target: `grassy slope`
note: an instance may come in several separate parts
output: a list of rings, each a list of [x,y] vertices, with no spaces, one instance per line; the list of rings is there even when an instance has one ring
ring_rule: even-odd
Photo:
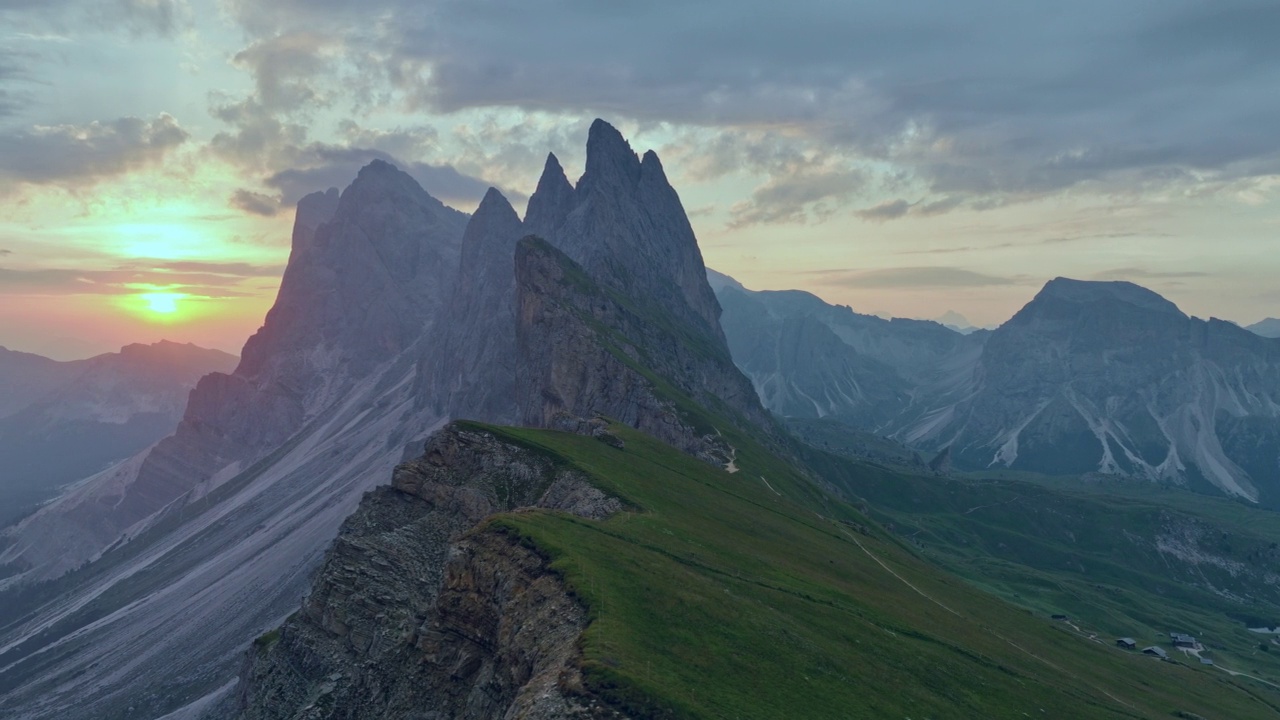
[[[1085,634],[1095,632],[1104,639],[1130,635],[1143,644],[1159,644],[1169,649],[1167,632],[1178,629],[1198,635],[1219,665],[1280,683],[1280,646],[1270,645],[1268,637],[1249,632],[1245,625],[1280,624],[1280,612],[1273,589],[1269,598],[1256,595],[1257,589],[1236,583],[1229,573],[1209,566],[1192,578],[1144,545],[1166,531],[1171,519],[1180,524],[1195,522],[1214,529],[1215,553],[1226,559],[1266,566],[1274,561],[1280,539],[1280,514],[1226,500],[1179,491],[1130,485],[1082,486],[1070,490],[1057,481],[992,480],[921,478],[886,468],[837,462],[826,464],[826,476],[850,493],[867,499],[879,521],[893,524],[897,534],[917,544],[921,553],[979,586],[1042,615],[1066,612]],[[1221,592],[1206,591],[1206,583]]]
[[[641,509],[600,523],[543,511],[499,516],[489,526],[522,535],[555,559],[553,565],[590,609],[592,622],[584,638],[584,666],[590,686],[630,709],[634,716],[720,718],[1170,717],[1179,710],[1217,719],[1279,716],[1276,697],[1218,672],[1191,665],[1162,663],[1081,638],[1052,623],[999,600],[915,557],[908,548],[744,438],[733,435],[741,471],[732,475],[681,454],[641,434],[619,427],[627,449],[617,450],[590,438],[528,429],[498,429],[511,438],[543,447],[593,475],[598,483]]]

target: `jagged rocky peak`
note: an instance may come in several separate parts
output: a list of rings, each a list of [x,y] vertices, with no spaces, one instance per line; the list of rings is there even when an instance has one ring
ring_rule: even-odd
[[[453,292],[445,312],[448,322],[436,336],[418,370],[419,401],[448,416],[481,419],[493,422],[514,422],[516,418],[511,386],[513,381],[515,280],[513,262],[516,242],[522,234],[522,222],[506,198],[496,189],[490,188],[467,225],[462,242],[462,255]]]
[[[303,197],[297,204],[293,234],[292,253],[304,252],[309,248],[317,228],[331,219],[337,211],[340,195],[338,188],[334,187],[324,192],[314,192]]]
[[[508,228],[519,228],[522,223],[516,212],[504,195],[495,188],[490,187],[468,223],[463,242],[464,254],[471,240],[482,238],[486,235],[492,234],[490,229],[502,230]]]
[[[583,267],[595,281],[687,324],[721,344],[725,341],[719,326],[720,307],[707,281],[702,255],[677,193],[670,185],[655,152],[646,152],[643,162],[617,130],[602,120],[596,120],[589,131],[585,171],[570,195],[563,170],[553,156],[549,157],[537,191],[531,196],[525,229],[546,239]]]
[[[574,187],[569,181],[558,159],[553,153],[549,153],[534,194],[529,199],[524,222],[528,232],[542,236],[548,236],[567,218],[574,206]]]
[[[588,132],[586,167],[578,186],[579,193],[587,193],[615,183],[625,186],[634,186],[641,178],[641,162],[629,143],[615,127],[600,119],[595,119]]]
[[[342,366],[357,374],[405,349],[422,333],[425,319],[434,316],[456,271],[466,215],[446,206],[423,190],[411,176],[377,159],[363,168],[335,202],[333,192],[309,195],[300,202],[295,227],[295,249],[286,268],[276,300],[261,329],[246,344],[239,373],[248,377],[294,375],[294,385],[310,384],[296,375],[308,369],[298,367],[299,356],[307,356],[310,364],[323,360],[324,367],[310,370],[330,372]],[[331,207],[333,213],[307,236],[311,224],[324,217]]]

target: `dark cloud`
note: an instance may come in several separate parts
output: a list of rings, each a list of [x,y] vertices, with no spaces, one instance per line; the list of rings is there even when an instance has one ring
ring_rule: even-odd
[[[249,71],[254,78],[256,89],[256,99],[268,110],[296,108],[320,104],[319,92],[309,81],[327,69],[328,64],[323,55],[331,41],[319,35],[304,31],[300,31],[261,39],[235,55],[233,59],[234,64]]]
[[[998,276],[956,267],[940,266],[924,267],[905,267],[870,270],[829,270],[806,273],[820,284],[830,286],[840,286],[866,289],[987,287],[1026,284],[1027,278]]]
[[[2,248],[0,248],[0,256],[5,256],[13,254],[13,251],[8,249]]]
[[[265,184],[280,191],[281,201],[286,207],[292,206],[306,194],[331,187],[344,187],[352,181],[361,167],[376,159],[383,160],[397,166],[418,181],[429,194],[445,202],[475,203],[481,199],[491,184],[462,173],[451,166],[416,162],[402,162],[387,153],[375,149],[316,145],[308,149],[308,166],[279,171],[265,180]],[[524,202],[528,196],[514,191],[503,191],[512,203]]]
[[[964,198],[959,196],[948,196],[937,200],[917,205],[913,211],[914,214],[928,217],[944,214],[961,207],[964,203]]]
[[[169,114],[162,114],[152,121],[131,117],[79,126],[63,125],[30,129],[0,135],[0,179],[18,183],[80,185],[115,176],[156,162],[188,139],[189,135]]]
[[[263,194],[254,192],[244,189],[237,189],[228,201],[231,206],[249,213],[269,217],[278,213],[283,208],[280,199]]]
[[[857,211],[856,215],[866,220],[881,222],[905,216],[912,206],[909,202],[903,199],[886,201],[872,207]]]
[[[764,224],[790,222],[804,222],[813,214],[821,219],[845,204],[866,185],[866,176],[858,170],[842,171],[823,166],[802,164],[775,175],[770,181],[754,190],[749,200],[735,205],[730,210],[730,227],[741,227],[753,224]]]
[[[304,30],[342,38],[342,47],[367,70],[363,78],[395,88],[397,99],[446,112],[481,106],[586,113],[717,127],[784,127],[825,149],[907,166],[936,194],[1047,193],[1083,183],[1120,179],[1128,186],[1196,181],[1204,171],[1237,177],[1276,172],[1280,165],[1280,134],[1274,133],[1280,94],[1259,91],[1280,84],[1279,7],[1250,0],[1147,2],[1137,9],[1102,0],[1083,0],[1066,9],[983,0],[968,3],[928,0],[897,4],[859,0],[843,3],[703,2],[609,3],[444,0],[426,5],[415,0],[371,0],[356,5],[336,0],[230,0],[229,9],[248,31],[264,38]],[[393,17],[395,22],[370,24],[368,17]]]

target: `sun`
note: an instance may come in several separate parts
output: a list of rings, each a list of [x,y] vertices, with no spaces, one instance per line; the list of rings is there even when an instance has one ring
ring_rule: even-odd
[[[138,297],[146,303],[146,308],[149,312],[161,315],[171,315],[179,311],[179,302],[188,296],[182,293],[166,292],[139,293]]]

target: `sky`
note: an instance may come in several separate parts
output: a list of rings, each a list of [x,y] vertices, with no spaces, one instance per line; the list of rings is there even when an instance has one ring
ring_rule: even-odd
[[[1052,277],[1133,281],[1163,294],[1191,314],[1251,323],[1280,312],[1280,5],[1272,1],[1081,0],[1072,3],[816,0],[647,0],[0,0],[0,346],[68,359],[164,338],[237,352],[271,305],[288,252],[293,205],[306,192],[347,185],[361,166],[378,157],[409,171],[431,194],[469,212],[492,184],[522,209],[550,150],[572,176],[581,171],[587,127],[598,116],[620,128],[638,151],[657,150],[695,226],[707,264],[756,289],[801,288],[861,312],[930,318],[957,311],[979,326],[1007,320]]]

